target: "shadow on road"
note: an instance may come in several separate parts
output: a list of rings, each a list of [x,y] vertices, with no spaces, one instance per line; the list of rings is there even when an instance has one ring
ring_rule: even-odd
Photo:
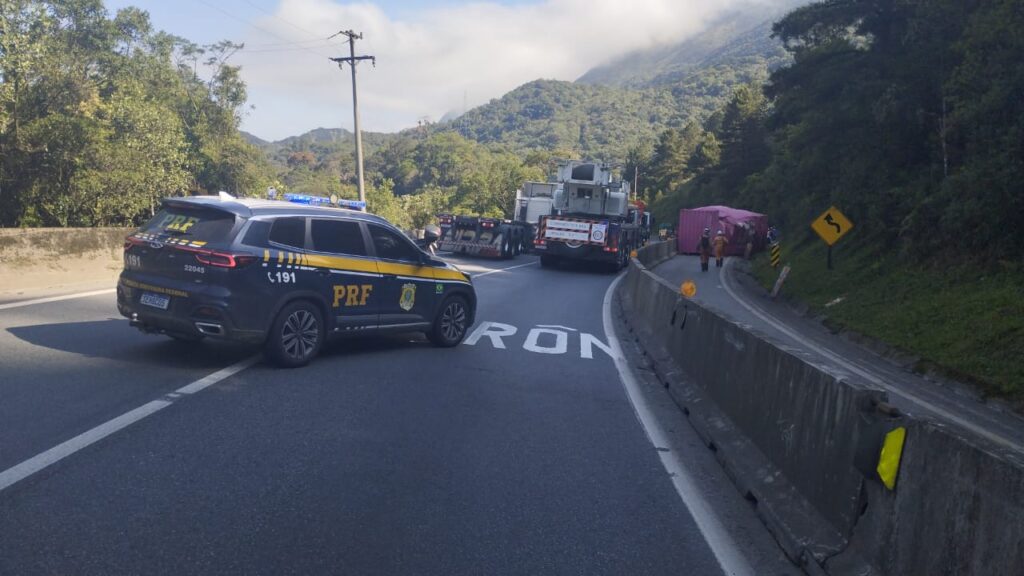
[[[259,350],[255,347],[221,342],[207,341],[196,343],[184,343],[175,341],[166,336],[142,334],[129,326],[126,320],[108,319],[95,321],[46,324],[7,328],[9,333],[21,340],[39,347],[86,356],[171,368],[219,368],[242,359]]]
[[[574,260],[562,260],[552,266],[543,268],[545,273],[555,273],[598,275],[605,275],[610,276],[619,272],[617,270],[613,270],[605,263]]]
[[[320,353],[320,358],[342,358],[352,356],[366,356],[391,352],[397,350],[407,350],[433,348],[432,344],[427,340],[423,334],[414,332],[385,335],[338,337],[331,338],[322,349]]]

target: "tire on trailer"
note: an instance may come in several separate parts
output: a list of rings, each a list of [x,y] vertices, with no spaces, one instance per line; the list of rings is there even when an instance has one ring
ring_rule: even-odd
[[[502,240],[500,246],[500,259],[508,259],[511,257],[510,250],[510,240],[507,233],[502,235]]]
[[[288,304],[280,311],[272,324],[264,346],[264,354],[275,365],[288,368],[300,367],[309,363],[320,352],[326,333],[322,313],[317,305],[307,300],[298,300]]]
[[[464,296],[458,295],[451,295],[443,301],[431,328],[426,334],[431,343],[438,347],[455,347],[465,338],[471,321],[468,302]]]

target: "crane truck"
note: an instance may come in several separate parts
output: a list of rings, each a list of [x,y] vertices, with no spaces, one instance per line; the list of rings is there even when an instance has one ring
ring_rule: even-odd
[[[541,216],[533,248],[540,253],[541,266],[549,267],[564,261],[583,261],[604,263],[609,269],[617,271],[626,265],[631,251],[642,244],[643,209],[630,202],[630,182],[614,179],[612,167],[606,164],[573,160],[561,163],[558,170],[557,182],[559,186],[555,191],[553,205],[554,214]]]

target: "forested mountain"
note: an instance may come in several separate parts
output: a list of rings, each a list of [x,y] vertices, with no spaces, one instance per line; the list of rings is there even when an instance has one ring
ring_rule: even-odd
[[[531,150],[552,150],[566,156],[622,159],[629,148],[652,139],[666,126],[679,125],[685,121],[687,111],[681,110],[670,91],[663,89],[636,90],[579,84],[564,81],[538,80],[519,87],[500,98],[470,111],[452,122],[438,125],[436,129],[455,131],[467,138],[483,143],[499,143],[521,154]]]
[[[718,19],[704,31],[679,43],[631,53],[591,69],[578,79],[576,83],[633,88],[645,88],[678,84],[688,77],[704,70],[729,66],[739,68],[757,64],[773,69],[789,59],[780,41],[771,38],[771,24],[785,13],[777,8],[760,7],[730,13]]]
[[[648,147],[665,128],[681,128],[692,122],[702,122],[729,99],[736,88],[745,84],[765,82],[770,72],[790,60],[780,41],[771,37],[772,16],[779,11],[763,8],[733,14],[716,23],[703,33],[676,45],[635,53],[587,72],[576,82],[538,80],[524,85],[451,121],[438,124],[436,129],[450,129],[478,142],[501,144],[521,153],[531,150],[554,150],[565,156],[625,161],[631,150]]]

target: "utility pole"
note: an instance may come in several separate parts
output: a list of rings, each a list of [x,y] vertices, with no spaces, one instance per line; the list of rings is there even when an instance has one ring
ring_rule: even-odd
[[[339,68],[343,68],[344,64],[349,64],[351,68],[352,82],[354,126],[357,176],[358,180],[358,195],[361,202],[366,202],[364,183],[363,156],[359,119],[356,77],[356,65],[359,61],[370,60],[375,67],[375,56],[355,56],[354,44],[356,39],[362,39],[362,33],[357,34],[351,30],[344,30],[332,35],[329,39],[339,35],[348,36],[350,48],[350,57],[329,58],[338,64]]]

